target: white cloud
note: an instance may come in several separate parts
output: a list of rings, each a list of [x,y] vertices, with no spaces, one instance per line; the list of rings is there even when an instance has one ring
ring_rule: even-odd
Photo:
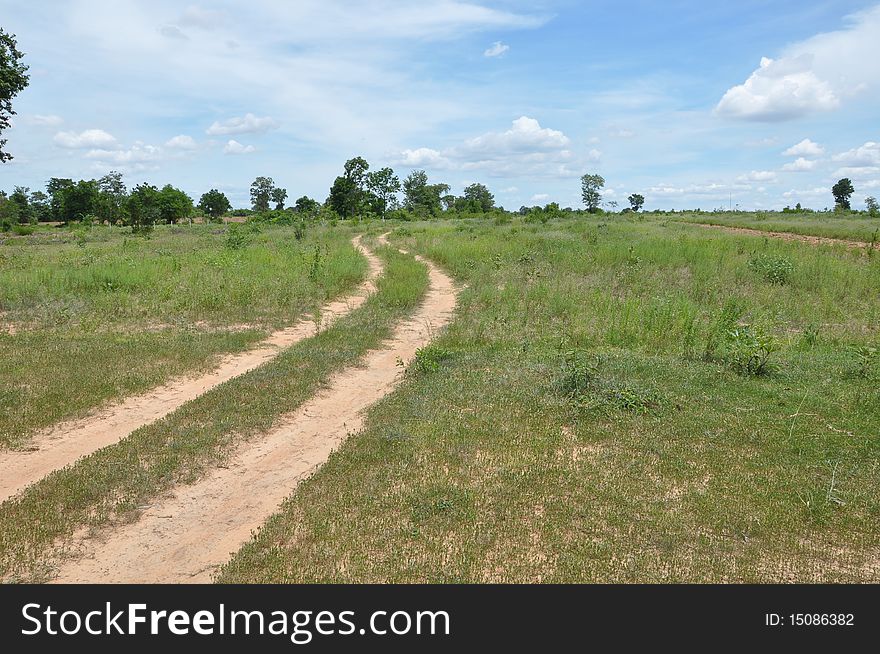
[[[802,157],[798,157],[795,161],[785,164],[782,168],[783,171],[790,172],[806,172],[814,170],[816,167],[818,162],[814,160],[808,160]]]
[[[502,56],[504,54],[509,51],[510,47],[500,41],[495,41],[491,47],[484,51],[484,56],[490,58]]]
[[[593,148],[588,151],[587,156],[587,161],[592,162],[598,162],[601,158],[602,154],[600,150]]]
[[[566,147],[571,140],[560,131],[547,128],[542,128],[537,119],[523,116],[513,121],[511,129],[501,133],[490,132],[480,136],[467,140],[460,151],[471,155],[486,153],[543,152],[551,151]]]
[[[539,203],[544,202],[550,198],[549,194],[542,193],[540,194],[535,194],[530,197],[530,202],[535,203]]]
[[[64,121],[60,116],[54,115],[44,115],[36,114],[24,117],[23,122],[29,125],[43,127],[59,127]]]
[[[854,180],[868,180],[876,177],[880,177],[880,166],[863,166],[859,167],[843,167],[838,169],[834,172],[833,177],[838,178],[848,177]]]
[[[195,140],[191,136],[185,135],[178,135],[166,141],[165,147],[173,149],[184,150],[195,150],[198,146]]]
[[[395,162],[401,165],[413,168],[425,168],[442,169],[450,166],[450,161],[438,151],[430,148],[423,147],[421,148],[403,150],[400,155],[395,158]]]
[[[244,117],[234,117],[222,122],[216,121],[209,127],[206,133],[213,136],[222,135],[235,135],[249,133],[263,133],[271,130],[278,129],[279,125],[272,117],[258,117],[251,113],[247,113]]]
[[[784,156],[805,157],[811,157],[822,156],[825,152],[823,147],[809,139],[805,139],[787,149],[783,153]]]
[[[102,148],[107,149],[120,147],[115,137],[103,130],[99,129],[88,129],[78,133],[70,131],[66,132],[59,132],[54,136],[54,141],[58,146],[71,149],[90,148]]]
[[[833,156],[833,161],[842,163],[849,167],[867,167],[880,166],[880,143],[870,141],[859,147]]]
[[[763,121],[780,121],[799,117],[811,112],[836,109],[840,105],[840,101],[826,81],[820,80],[811,70],[812,56],[805,54],[797,57],[779,59],[775,61],[766,57],[762,58],[760,65],[743,84],[732,87],[724,95],[715,110],[717,114],[727,117]]]
[[[224,147],[224,154],[234,155],[245,154],[255,153],[256,149],[253,145],[245,145],[235,140],[229,140]]]
[[[796,198],[807,198],[814,199],[826,196],[831,196],[830,188],[815,187],[811,189],[797,190],[793,189],[783,193],[783,197],[787,199]]]
[[[620,138],[631,138],[635,136],[635,132],[631,129],[623,128],[611,127],[608,131],[609,136]]]
[[[777,178],[777,174],[772,171],[756,171],[754,170],[749,173],[738,177],[738,181],[745,182],[775,182]]]
[[[107,163],[122,164],[141,164],[160,161],[163,157],[163,152],[161,148],[157,146],[149,145],[138,142],[134,144],[131,148],[110,150],[98,148],[93,149],[86,153],[85,158]]]

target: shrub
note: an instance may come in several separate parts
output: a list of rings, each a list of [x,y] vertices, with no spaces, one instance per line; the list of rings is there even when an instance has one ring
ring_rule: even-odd
[[[417,350],[414,358],[408,370],[418,374],[424,374],[436,372],[440,369],[442,362],[450,357],[451,353],[447,350],[436,345],[429,345]]]
[[[722,361],[737,372],[744,375],[755,376],[766,374],[769,370],[768,366],[771,355],[778,350],[778,345],[773,337],[757,326],[747,325],[739,325],[728,332],[723,348]]]
[[[564,353],[560,386],[562,394],[570,398],[587,393],[598,382],[598,371],[601,361],[599,357],[590,355],[584,350],[572,350]]]
[[[33,227],[28,226],[24,225],[13,225],[12,229],[14,233],[20,236],[25,236],[33,234],[34,230]]]
[[[236,223],[229,224],[226,235],[225,248],[232,250],[239,250],[245,248],[250,242],[251,238],[251,234]]]
[[[855,363],[855,374],[860,377],[867,379],[872,375],[874,369],[880,361],[880,348],[872,346],[853,346],[848,349],[853,358]]]
[[[788,283],[794,267],[790,259],[780,256],[775,256],[767,254],[758,254],[753,256],[749,261],[750,268],[762,276],[764,279],[772,284],[783,285]]]

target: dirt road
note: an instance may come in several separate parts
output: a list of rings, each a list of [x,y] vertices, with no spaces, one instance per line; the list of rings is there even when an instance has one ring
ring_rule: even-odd
[[[786,232],[766,231],[748,228],[709,224],[705,223],[683,222],[679,224],[697,225],[701,227],[718,229],[732,233],[736,233],[774,238],[778,238],[783,240],[805,242],[814,245],[843,245],[846,247],[857,249],[867,249],[870,244],[866,242],[853,241],[833,238],[798,234]],[[880,249],[880,243],[874,243],[874,249]]]
[[[397,360],[410,361],[417,349],[426,345],[437,331],[449,322],[456,304],[456,293],[452,280],[427,261],[431,282],[424,302],[413,317],[395,328],[392,338],[379,349],[369,352],[364,360],[333,377],[325,388],[261,439],[245,444],[224,469],[219,467],[191,486],[183,486],[145,511],[136,522],[118,527],[105,536],[81,542],[82,558],[63,563],[56,582],[140,583],[153,582],[210,582],[213,572],[250,538],[251,532],[262,524],[303,479],[309,476],[351,434],[361,429],[364,410],[391,391],[403,376]]]

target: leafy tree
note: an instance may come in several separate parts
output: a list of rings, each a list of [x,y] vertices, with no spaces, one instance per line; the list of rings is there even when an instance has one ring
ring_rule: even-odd
[[[315,200],[310,198],[307,196],[303,196],[296,200],[294,206],[294,210],[296,213],[309,218],[314,218],[318,213],[320,209],[320,203]]]
[[[600,175],[596,174],[586,174],[581,177],[582,189],[582,198],[585,205],[590,213],[595,213],[599,208],[601,201],[601,191],[604,186],[605,182],[604,178]]]
[[[460,199],[451,194],[446,194],[441,197],[441,202],[444,210],[451,211],[455,207],[457,202]]]
[[[46,222],[51,220],[51,211],[49,203],[49,196],[45,193],[41,191],[35,191],[31,193],[30,199],[30,203],[35,219],[39,222]]]
[[[26,187],[16,186],[13,192],[9,197],[9,201],[14,203],[18,206],[17,214],[18,222],[24,224],[34,222],[34,218],[33,211],[29,203],[30,193],[30,189]]]
[[[277,187],[272,190],[271,195],[271,200],[276,203],[275,211],[280,211],[284,209],[284,204],[287,197],[287,193],[286,189]]]
[[[149,232],[160,218],[160,192],[155,186],[143,183],[136,186],[129,196],[126,204],[129,216],[130,223],[134,232]]]
[[[421,216],[437,216],[442,210],[442,203],[441,198],[448,194],[450,187],[446,184],[428,184],[428,178],[424,170],[415,170],[403,181],[404,203],[404,208],[414,212]]]
[[[231,210],[231,204],[225,194],[216,189],[212,189],[201,196],[198,204],[198,208],[213,220],[217,220]]]
[[[99,214],[112,225],[118,222],[124,222],[126,217],[125,208],[128,195],[123,179],[122,173],[114,170],[97,180],[97,185],[99,192]]]
[[[474,183],[464,188],[464,199],[474,211],[481,211],[486,212],[491,211],[494,206],[494,196],[485,185],[478,183]]]
[[[169,224],[173,224],[180,220],[186,219],[191,216],[193,209],[193,203],[191,198],[184,192],[176,188],[169,184],[163,187],[158,193],[157,202],[159,217],[161,221]]]
[[[391,168],[387,167],[366,174],[365,182],[367,188],[373,197],[374,211],[381,216],[384,221],[388,210],[394,208],[397,202],[396,195],[401,189],[401,183],[399,179]]]
[[[365,177],[369,167],[368,162],[362,157],[358,156],[348,160],[344,165],[344,177],[350,180],[362,191],[365,187]]]
[[[261,177],[256,178],[251,187],[250,194],[253,210],[259,212],[269,211],[269,204],[275,188],[274,181],[269,177]]]
[[[23,53],[18,50],[15,36],[6,32],[0,27],[0,134],[9,127],[12,115],[16,113],[12,108],[12,99],[28,86],[29,79],[27,74],[28,66],[22,63]],[[6,141],[5,139],[0,139],[0,164],[12,159],[12,155],[3,151]]]
[[[342,176],[336,178],[330,192],[328,203],[332,209],[344,219],[354,216],[364,209],[370,198],[365,188],[367,171],[369,167],[368,161],[361,157],[354,157],[344,163],[344,172]]]
[[[849,210],[851,208],[850,199],[855,190],[850,179],[848,178],[841,178],[832,188],[832,192],[835,199],[835,203],[837,208]]]
[[[9,200],[5,192],[0,191],[0,231],[8,232],[18,220],[18,213],[19,209],[18,204]]]
[[[66,178],[56,178],[52,177],[47,184],[47,192],[50,197],[50,214],[53,220],[66,222],[63,206],[64,194],[65,189],[72,187],[73,183],[72,179]]]
[[[645,200],[644,195],[633,193],[628,198],[632,211],[636,212],[640,211],[644,204]]]
[[[74,220],[82,220],[88,216],[97,213],[99,206],[99,193],[97,182],[93,180],[81,180],[60,190],[60,219],[65,223]]]
[[[870,216],[875,217],[878,215],[878,210],[880,210],[880,205],[878,205],[878,201],[872,196],[870,196],[865,199],[865,204],[867,209]]]

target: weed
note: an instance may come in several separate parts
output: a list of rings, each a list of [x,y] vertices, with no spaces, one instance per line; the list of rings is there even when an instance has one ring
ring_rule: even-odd
[[[760,275],[771,284],[780,285],[788,284],[794,268],[792,261],[784,256],[776,256],[768,254],[756,254],[751,257],[749,261],[750,268]]]
[[[424,374],[433,373],[439,371],[443,362],[452,355],[449,351],[437,345],[431,344],[417,350],[414,358],[407,371],[417,374]]]
[[[225,242],[225,247],[230,250],[240,250],[245,248],[251,243],[251,233],[247,230],[243,229],[238,223],[231,223],[227,230]]]
[[[873,346],[861,345],[863,346],[851,346],[848,350],[854,362],[854,371],[855,375],[861,378],[866,379],[872,376],[875,369],[880,361],[880,348]]]
[[[727,332],[727,337],[724,343],[724,350],[721,358],[724,363],[740,374],[751,376],[765,375],[769,370],[768,366],[771,355],[778,350],[778,344],[773,336],[757,326],[748,324],[738,326]]]

